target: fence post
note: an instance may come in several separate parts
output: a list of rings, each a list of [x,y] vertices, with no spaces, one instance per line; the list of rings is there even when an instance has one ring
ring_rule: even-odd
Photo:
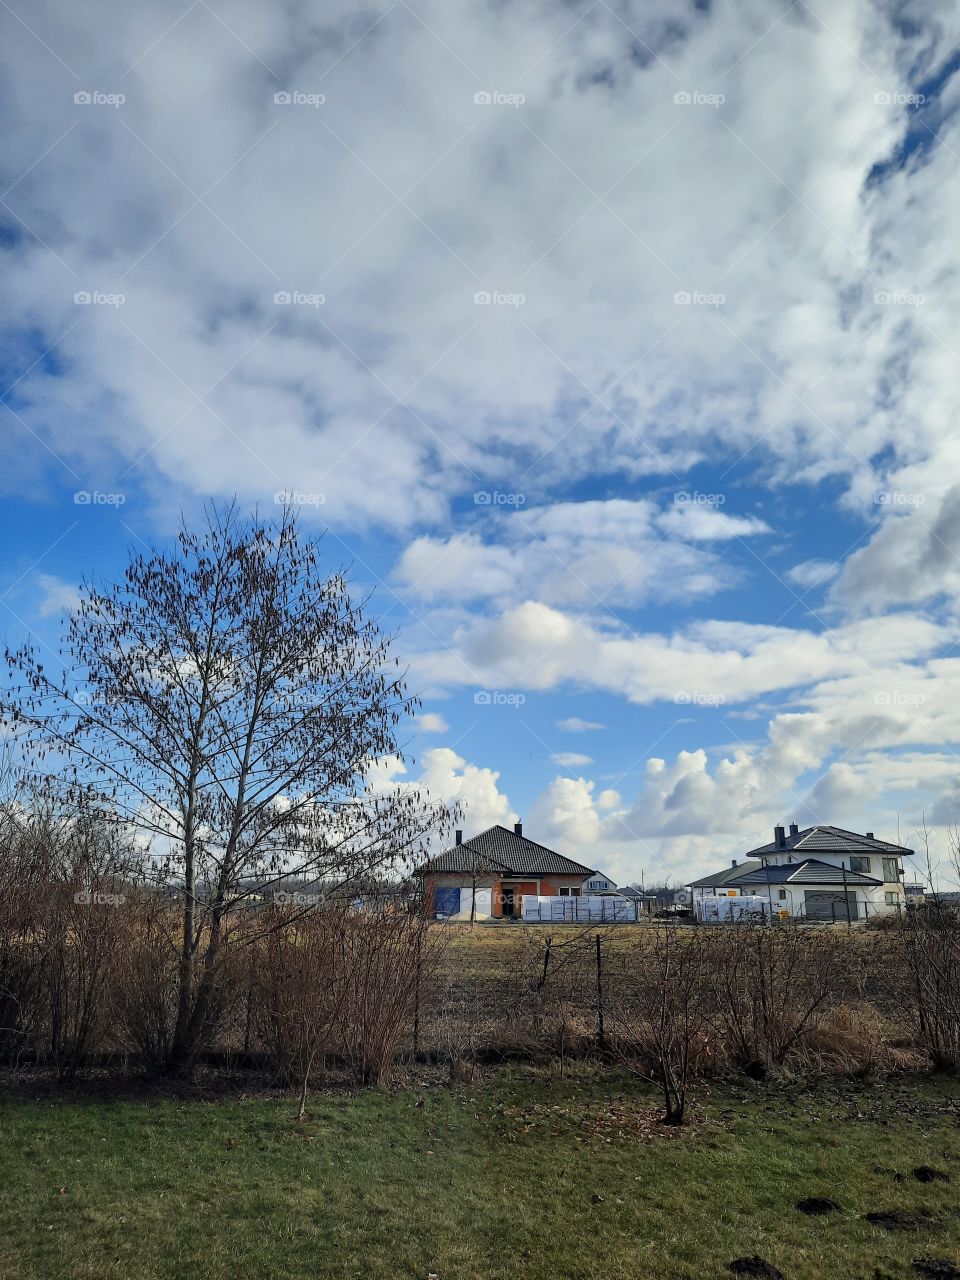
[[[848,887],[847,886],[847,871],[845,863],[842,863],[843,882],[844,892],[844,899],[846,910],[846,916],[848,928],[851,928],[851,916]]]
[[[606,1043],[605,1034],[603,1004],[602,965],[601,935],[598,933],[595,940],[596,960],[597,1013],[598,1046],[604,1048]]]
[[[548,936],[546,940],[542,974],[539,985],[538,990],[543,990],[547,980],[548,974],[548,968],[550,960],[552,941],[552,936]]]
[[[417,952],[415,974],[414,1003],[413,1048],[414,1060],[419,1055],[420,1031],[421,974],[422,968],[422,940],[418,934],[416,946]]]

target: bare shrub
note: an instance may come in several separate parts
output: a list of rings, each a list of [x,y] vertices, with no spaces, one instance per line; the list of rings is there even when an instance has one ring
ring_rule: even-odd
[[[709,965],[711,1014],[730,1059],[747,1072],[759,1076],[784,1069],[789,1059],[799,1056],[831,1007],[849,995],[854,955],[853,942],[828,928],[814,929],[785,924],[773,927],[743,923],[709,930],[706,948]]]
[[[49,882],[49,847],[37,831],[24,823],[14,794],[0,808],[0,1008],[0,1059],[15,1062],[21,1054],[35,1046],[42,1024],[45,1003],[43,935],[38,926]]]
[[[897,932],[899,947],[909,979],[909,995],[915,1012],[918,1040],[935,1069],[955,1071],[960,1068],[960,912],[936,898],[922,908],[906,913]]]
[[[177,1016],[178,936],[179,919],[176,909],[166,898],[156,894],[134,894],[122,918],[123,929],[116,941],[116,951],[112,968],[112,1008],[118,1037],[123,1047],[136,1053],[148,1069],[160,1072],[169,1060]]]
[[[685,1120],[691,1075],[703,1071],[712,1054],[709,1018],[707,968],[711,960],[703,932],[665,923],[635,952],[631,986],[618,1006],[616,1052],[631,1071],[657,1082],[663,1095],[666,1124],[679,1125]]]
[[[109,966],[119,928],[119,910],[126,903],[127,880],[135,865],[134,854],[119,826],[82,793],[48,785],[30,790],[19,783],[0,807],[0,1041],[5,1057],[27,1051],[50,1063],[63,1079],[74,1076],[94,1042],[102,1037],[104,1012],[108,1001]]]
[[[418,914],[386,909],[345,914],[335,935],[334,963],[345,986],[338,1024],[341,1049],[358,1083],[380,1085],[388,1082],[403,1044],[410,1032],[418,989],[421,997],[432,979],[444,940],[443,928],[431,925]]]
[[[283,917],[292,913],[281,910],[270,914],[266,921],[268,932],[255,946],[255,1027],[260,1040],[268,1049],[284,1082],[298,1088],[298,1120],[306,1118],[306,1100],[312,1076],[325,1057],[336,1049],[336,1031],[347,989],[346,974],[338,962],[337,934],[344,926],[344,911],[335,909],[321,913],[312,913],[288,923]]]
[[[560,936],[533,931],[518,936],[513,950],[510,982],[503,1005],[504,1015],[500,1035],[502,1045],[510,1053],[531,1057],[558,1058],[562,1074],[568,1055],[594,1050],[599,1045],[602,1008],[598,1003],[596,940],[599,935],[606,945],[612,940],[612,931],[598,934],[596,926]]]

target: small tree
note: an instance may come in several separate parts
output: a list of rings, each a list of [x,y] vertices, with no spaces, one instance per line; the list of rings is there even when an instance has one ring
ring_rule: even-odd
[[[704,1048],[709,1020],[706,993],[706,956],[702,933],[665,922],[638,950],[627,994],[619,1011],[619,1034],[615,1042],[626,1065],[645,1078],[656,1080],[663,1095],[665,1124],[681,1125],[685,1120],[691,1074]]]
[[[384,638],[349,594],[343,574],[322,571],[318,543],[303,536],[293,511],[285,508],[276,520],[241,519],[234,506],[210,509],[199,532],[182,527],[176,548],[133,556],[120,584],[103,587],[84,582],[79,607],[66,624],[64,672],[51,676],[29,645],[7,655],[11,679],[3,711],[34,738],[41,757],[56,754],[78,783],[95,785],[103,802],[134,827],[148,833],[182,881],[176,1020],[166,1067],[180,1073],[189,1071],[216,1014],[226,954],[237,933],[237,905],[291,869],[342,884],[369,870],[425,853],[427,833],[441,818],[412,787],[375,790],[369,780],[374,761],[397,755],[396,727],[416,706]]]

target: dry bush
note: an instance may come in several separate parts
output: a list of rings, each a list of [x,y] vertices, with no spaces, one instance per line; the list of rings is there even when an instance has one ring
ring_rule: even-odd
[[[505,1055],[544,1059],[554,1057],[559,1060],[562,1072],[567,1056],[593,1050],[602,1044],[600,1008],[607,1008],[607,1000],[597,986],[596,938],[601,937],[601,950],[609,944],[610,932],[598,932],[595,926],[557,937],[534,930],[520,934],[514,943],[510,976],[505,987],[498,1043]]]
[[[833,1006],[850,996],[851,983],[859,982],[858,959],[850,938],[829,928],[813,929],[785,924],[774,927],[741,923],[709,930],[705,946],[709,984],[708,996],[719,1038],[732,1062],[756,1077],[785,1069],[791,1058],[803,1056],[809,1041]]]
[[[714,1056],[714,1040],[710,1033],[708,968],[710,955],[704,933],[664,923],[634,952],[632,980],[617,1008],[616,1052],[624,1064],[642,1077],[656,1081],[663,1095],[666,1123],[677,1125],[684,1123],[691,1077],[704,1072]]]
[[[41,1033],[45,1003],[43,935],[39,925],[49,882],[49,847],[37,831],[24,824],[14,799],[0,807],[0,1005],[0,1060],[13,1063],[24,1053],[33,1050]]]
[[[169,1060],[177,1015],[176,988],[178,970],[177,913],[168,900],[160,895],[142,893],[133,895],[122,917],[124,927],[118,939],[112,970],[111,993],[116,1036],[125,1049],[133,1051],[148,1069],[159,1072]]]
[[[860,1002],[856,1004],[839,1004],[827,1010],[808,1034],[804,1043],[803,1066],[809,1070],[862,1077],[894,1070],[918,1069],[923,1063],[915,1050],[898,1046],[894,1029],[880,1011],[867,1003]]]
[[[104,1037],[109,973],[134,858],[128,842],[115,822],[78,793],[56,791],[50,786],[28,791],[22,786],[0,806],[0,987],[0,1043],[5,1057],[28,1051],[39,1060],[49,1062],[63,1079],[76,1075],[89,1051]]]
[[[253,949],[254,975],[254,1024],[257,1037],[267,1049],[284,1082],[299,1088],[299,1118],[305,1118],[307,1094],[314,1072],[337,1047],[336,1031],[347,989],[344,970],[338,963],[336,935],[343,925],[343,911],[337,909],[303,916],[284,908],[266,914],[262,922],[267,931]]]
[[[915,1011],[918,1042],[936,1069],[956,1071],[960,1068],[960,911],[935,899],[922,908],[905,913],[897,931],[898,948],[907,978],[907,997],[909,1004]]]
[[[132,891],[128,880],[135,867],[134,853],[120,829],[98,812],[90,812],[82,803],[59,813],[47,827],[52,849],[50,885],[46,896],[42,927],[45,939],[48,1037],[50,1060],[62,1079],[74,1077],[89,1051],[107,1041],[112,965],[125,924],[123,918]]]
[[[421,915],[387,909],[345,914],[335,932],[334,962],[345,988],[337,1027],[342,1051],[358,1083],[381,1085],[388,1081],[401,1050],[412,1031],[418,999],[422,1001],[433,979],[445,939],[442,928],[430,925]]]

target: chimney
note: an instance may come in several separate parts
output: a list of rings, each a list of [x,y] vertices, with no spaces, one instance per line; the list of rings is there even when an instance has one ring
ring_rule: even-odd
[[[733,867],[737,867],[738,863],[737,859],[733,858],[731,862],[731,866]]]
[[[875,837],[873,832],[867,832],[866,834],[866,838],[872,841]]]
[[[514,825],[514,831],[517,836],[522,836],[523,833],[522,828],[522,822],[516,822]]]
[[[462,844],[463,831],[461,829],[457,829],[455,835],[455,842],[458,847]]]
[[[781,849],[785,847],[785,835],[784,828],[781,824],[774,827],[774,843],[776,847]]]
[[[791,837],[797,836],[799,832],[798,824],[796,822],[792,822],[789,826],[789,833]]]

